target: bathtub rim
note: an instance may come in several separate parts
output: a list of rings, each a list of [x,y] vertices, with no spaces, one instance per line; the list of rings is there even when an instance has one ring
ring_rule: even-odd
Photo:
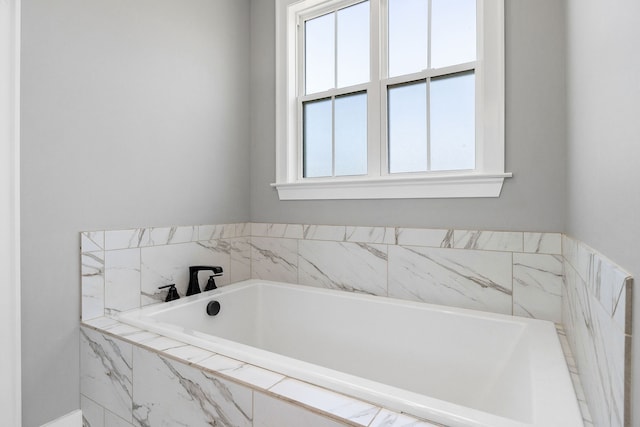
[[[221,287],[215,290],[186,297],[171,302],[154,304],[120,313],[114,316],[118,321],[204,349],[234,359],[339,393],[362,401],[452,427],[462,426],[485,427],[530,427],[559,425],[583,425],[577,400],[557,334],[555,326],[552,322],[508,315],[365,294],[257,279],[251,279]],[[551,351],[534,351],[535,357],[530,359],[531,370],[543,374],[532,379],[532,421],[528,422],[503,416],[424,395],[307,362],[230,340],[201,333],[187,333],[179,326],[171,325],[146,316],[198,303],[255,285],[265,285],[313,293],[338,294],[340,298],[368,300],[403,306],[415,307],[468,318],[481,318],[523,326],[527,329],[529,354],[532,350],[531,335]],[[560,388],[568,392],[560,399],[552,392]],[[398,392],[409,395],[414,399],[398,399]],[[541,415],[535,408],[553,408]]]

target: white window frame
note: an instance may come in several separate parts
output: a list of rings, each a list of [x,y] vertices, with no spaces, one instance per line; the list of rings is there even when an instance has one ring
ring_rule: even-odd
[[[358,1],[341,0],[277,0],[276,9],[276,182],[272,184],[277,190],[281,200],[427,198],[499,197],[505,178],[513,176],[505,172],[504,91],[504,0],[477,0],[477,32],[478,56],[474,66],[476,82],[476,168],[471,171],[454,171],[399,174],[388,174],[386,162],[386,115],[379,113],[380,109],[369,109],[368,126],[368,175],[343,177],[315,178],[303,178],[301,140],[302,131],[301,108],[299,54],[300,32],[297,27],[304,18],[334,5],[349,5]],[[406,77],[388,79],[382,67],[386,53],[386,37],[383,33],[386,26],[372,22],[371,81],[380,83],[359,85],[367,89],[369,103],[380,103],[380,97],[386,97],[387,85],[410,80]],[[370,0],[371,13],[376,16],[379,9],[386,8],[387,0]],[[424,79],[428,71],[411,76]],[[378,111],[379,116],[371,116],[373,110]],[[451,71],[455,72],[458,66],[453,66]],[[344,90],[332,90],[340,94]],[[463,63],[461,70],[468,66]]]

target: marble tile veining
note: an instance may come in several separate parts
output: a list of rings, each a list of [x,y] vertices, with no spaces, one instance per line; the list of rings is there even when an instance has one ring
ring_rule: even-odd
[[[321,240],[330,241],[341,242],[346,240],[346,226],[314,225],[304,225],[303,231],[304,239],[315,240]]]
[[[86,320],[103,316],[105,305],[104,297],[105,293],[104,260],[104,250],[97,252],[84,252],[81,256],[81,273],[82,295],[82,318]]]
[[[185,343],[163,336],[158,335],[147,340],[141,341],[140,344],[151,349],[162,351],[167,351],[182,348],[188,346]]]
[[[339,242],[309,241],[305,240],[299,242],[299,284],[335,289],[360,292],[375,295],[387,296],[387,282],[386,278],[387,262],[387,245],[363,244]]]
[[[376,227],[346,226],[346,241],[350,242],[380,244],[395,244],[395,228],[391,227]]]
[[[171,425],[197,426],[201,425],[251,427],[253,418],[252,391],[248,388],[223,380],[198,369],[165,358],[157,354],[135,347],[133,353],[135,373],[133,385],[135,389],[133,411],[134,424],[142,426]]]
[[[198,227],[198,241],[216,240],[226,238],[236,238],[236,224],[222,224],[220,225],[202,225]]]
[[[409,246],[419,246],[439,248],[449,248],[453,247],[453,243],[454,231],[449,229],[425,229],[403,228],[396,228],[396,242],[398,245]]]
[[[558,255],[513,253],[513,293],[514,315],[529,317],[557,322],[561,322],[561,305],[563,272],[562,257]]]
[[[524,252],[531,253],[535,253],[559,255],[562,254],[562,233],[545,233],[523,232],[524,240]]]
[[[483,250],[492,251],[499,251],[522,252],[523,248],[523,233],[519,232],[505,232],[483,231],[454,230],[454,248]]]
[[[232,283],[250,279],[251,277],[251,243],[249,237],[241,237],[229,240],[230,246],[230,266],[228,274],[229,282]]]
[[[589,288],[592,293],[600,302],[605,310],[609,315],[613,316],[619,305],[620,299],[626,284],[626,280],[630,277],[628,273],[600,254],[596,254],[592,255],[591,271],[589,274]],[[620,308],[624,311],[624,306]]]
[[[104,231],[91,231],[87,232],[81,232],[81,252],[92,252],[105,250],[104,249],[105,234]]]
[[[102,406],[108,408],[125,420],[130,421],[132,417],[132,397],[133,393],[132,372],[133,368],[132,357],[132,345],[115,338],[105,336],[95,331],[85,328],[80,329],[80,359],[81,369],[80,388],[83,395]]]
[[[113,250],[105,252],[105,309],[109,312],[117,312],[129,310],[140,306],[140,249],[133,249]]]
[[[562,246],[565,253],[565,278],[563,290],[563,322],[565,326],[567,339],[571,346],[584,388],[584,394],[589,407],[594,425],[604,425],[616,427],[628,426],[630,389],[629,383],[624,380],[629,376],[630,368],[626,358],[630,349],[630,337],[616,320],[615,313],[611,314],[610,297],[604,297],[605,305],[601,299],[603,295],[614,295],[620,287],[620,280],[626,289],[626,273],[620,270],[602,274],[602,269],[617,268],[610,265],[602,265],[599,260],[603,259],[600,255],[581,243],[567,237],[567,244]],[[591,267],[592,271],[585,276],[586,266]],[[626,303],[621,308],[618,303],[618,309],[626,312]]]
[[[175,357],[186,362],[193,363],[197,363],[208,358],[212,356],[213,353],[207,350],[197,347],[190,345],[185,345],[167,349],[165,352],[167,354]]]
[[[222,355],[216,354],[198,362],[197,365],[204,368],[219,372],[229,377],[253,385],[251,386],[267,389],[282,380],[284,376],[280,374],[260,368]]]
[[[250,237],[251,235],[251,223],[237,223],[236,226],[236,237]]]
[[[251,235],[255,237],[289,238],[290,239],[303,239],[303,224],[282,224],[260,223],[251,223]]]
[[[253,237],[251,241],[252,274],[252,278],[270,280],[281,281],[289,283],[296,283],[298,279],[298,240],[281,238]]]
[[[122,230],[111,230],[105,231],[105,250],[127,249],[144,247],[150,245],[150,234],[149,229],[143,228],[138,229]]]
[[[512,253],[416,247],[389,246],[389,296],[404,299],[510,314],[512,310]]]
[[[150,231],[149,246],[156,246],[196,241],[198,237],[198,229],[194,226],[185,226],[181,227],[163,227],[151,228]]]

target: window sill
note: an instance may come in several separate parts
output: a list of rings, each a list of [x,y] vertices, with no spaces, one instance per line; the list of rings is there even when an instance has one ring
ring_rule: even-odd
[[[280,200],[319,200],[342,199],[395,199],[406,198],[410,199],[425,198],[476,198],[499,197],[505,178],[512,177],[511,173],[480,174],[479,173],[460,175],[442,175],[417,178],[413,177],[369,179],[365,180],[331,180],[276,183],[270,184],[277,189]]]

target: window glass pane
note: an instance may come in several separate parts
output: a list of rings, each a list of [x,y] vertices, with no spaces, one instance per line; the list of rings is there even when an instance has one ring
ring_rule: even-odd
[[[331,99],[316,101],[304,103],[304,169],[303,173],[304,177],[319,177],[332,176],[332,103]]]
[[[321,92],[335,87],[335,12],[306,21],[305,25],[305,88],[307,94]]]
[[[390,173],[427,171],[427,134],[426,113],[427,109],[426,82],[422,82],[396,86],[389,88],[388,92],[389,168]]]
[[[421,71],[427,67],[428,12],[428,0],[389,0],[388,9],[388,28],[389,72],[390,77]]]
[[[360,3],[337,11],[338,38],[337,43],[337,87],[343,87],[368,82],[370,69],[369,60],[369,1]]]
[[[365,92],[352,95],[343,96],[335,98],[335,176],[354,175],[361,175],[367,173],[367,96]]]
[[[432,0],[432,21],[431,68],[438,68],[476,60],[476,0]]]
[[[473,72],[470,72],[431,80],[430,93],[430,111],[431,117],[430,124],[431,170],[458,170],[475,168],[475,77]]]

